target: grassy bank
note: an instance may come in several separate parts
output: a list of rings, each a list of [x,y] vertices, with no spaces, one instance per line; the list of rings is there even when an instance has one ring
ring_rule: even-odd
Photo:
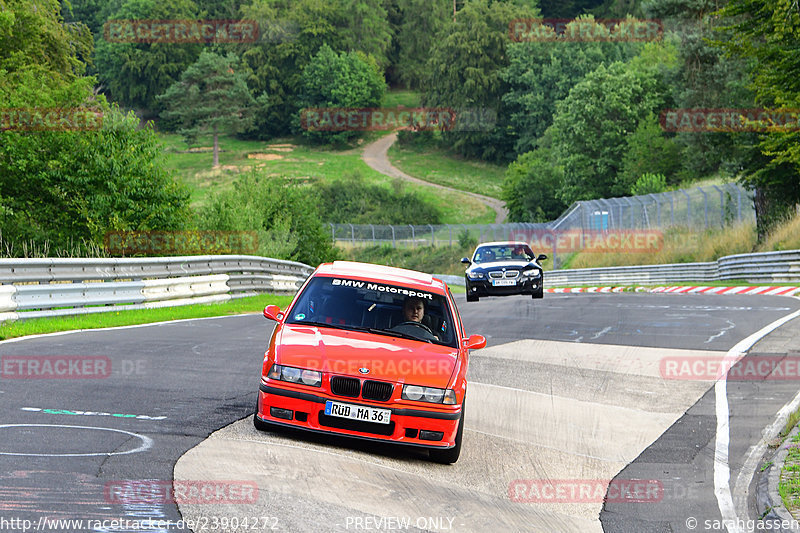
[[[390,148],[388,155],[393,165],[409,175],[434,183],[449,187],[472,192],[496,198],[500,198],[506,167],[485,162],[468,160],[437,147],[403,146],[396,143]]]
[[[290,303],[292,296],[284,295],[263,294],[251,297],[237,299],[222,303],[189,305],[186,306],[136,310],[124,310],[86,315],[31,319],[22,321],[4,322],[0,325],[0,339],[8,339],[21,336],[84,329],[95,329],[175,320],[262,312],[266,305],[275,304],[284,307]]]

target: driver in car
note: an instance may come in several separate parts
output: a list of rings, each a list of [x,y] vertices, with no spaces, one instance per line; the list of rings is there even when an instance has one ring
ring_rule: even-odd
[[[425,316],[425,300],[422,298],[414,296],[410,296],[405,299],[402,310],[404,321],[409,322],[415,322],[420,324],[438,340],[441,340],[439,335],[435,332],[431,326],[430,319]]]
[[[423,323],[422,322],[425,312],[425,306],[424,301],[422,298],[411,296],[404,301],[403,310],[404,321]]]

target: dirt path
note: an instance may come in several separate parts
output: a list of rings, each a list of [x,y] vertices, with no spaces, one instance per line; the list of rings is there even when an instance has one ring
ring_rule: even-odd
[[[506,223],[508,212],[502,201],[491,197],[457,189],[425,181],[406,174],[392,165],[387,156],[388,150],[397,139],[396,132],[379,139],[365,147],[362,157],[366,164],[375,170],[385,175],[444,190],[466,194],[478,200],[496,212],[495,224]]]

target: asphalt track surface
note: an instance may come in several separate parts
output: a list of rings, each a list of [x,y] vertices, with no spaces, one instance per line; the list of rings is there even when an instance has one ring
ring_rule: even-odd
[[[464,444],[460,461],[448,466],[429,463],[422,451],[287,432],[259,433],[251,426],[262,355],[273,325],[259,315],[193,320],[145,326],[53,335],[0,343],[3,373],[0,388],[0,529],[19,532],[29,519],[29,531],[135,531],[96,521],[106,519],[194,521],[196,531],[689,531],[685,519],[712,520],[721,518],[713,483],[715,429],[713,380],[664,379],[662,361],[724,356],[738,341],[800,308],[794,298],[647,294],[546,295],[542,301],[523,297],[489,298],[468,305],[460,295],[459,308],[468,332],[485,334],[489,345],[471,355]],[[746,458],[780,408],[798,394],[796,380],[729,382],[731,491],[745,468]],[[567,489],[577,481],[606,487],[611,480],[653,479],[661,490],[660,497],[639,503],[570,496],[546,498],[532,488],[556,479]],[[228,501],[198,498],[180,505],[153,497],[137,499],[119,487],[168,485],[175,480],[185,487],[229,484]],[[47,358],[91,358],[96,373],[68,379],[51,375],[18,375],[32,358],[42,366]],[[798,351],[795,320],[757,344],[748,357]],[[61,527],[42,518],[95,520],[89,527]],[[151,525],[137,531],[189,531]],[[247,500],[247,490],[257,486],[256,498]]]

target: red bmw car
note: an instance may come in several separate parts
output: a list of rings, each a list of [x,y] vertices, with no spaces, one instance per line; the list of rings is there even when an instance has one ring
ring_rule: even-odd
[[[336,261],[320,265],[304,284],[285,312],[273,305],[265,307],[264,315],[277,322],[264,359],[254,422],[256,429],[266,430],[275,425],[427,448],[433,461],[452,464],[459,458],[464,424],[464,404],[467,387],[466,378],[469,350],[483,348],[487,342],[482,335],[466,336],[455,304],[447,284],[427,274],[409,270],[362,263]]]

